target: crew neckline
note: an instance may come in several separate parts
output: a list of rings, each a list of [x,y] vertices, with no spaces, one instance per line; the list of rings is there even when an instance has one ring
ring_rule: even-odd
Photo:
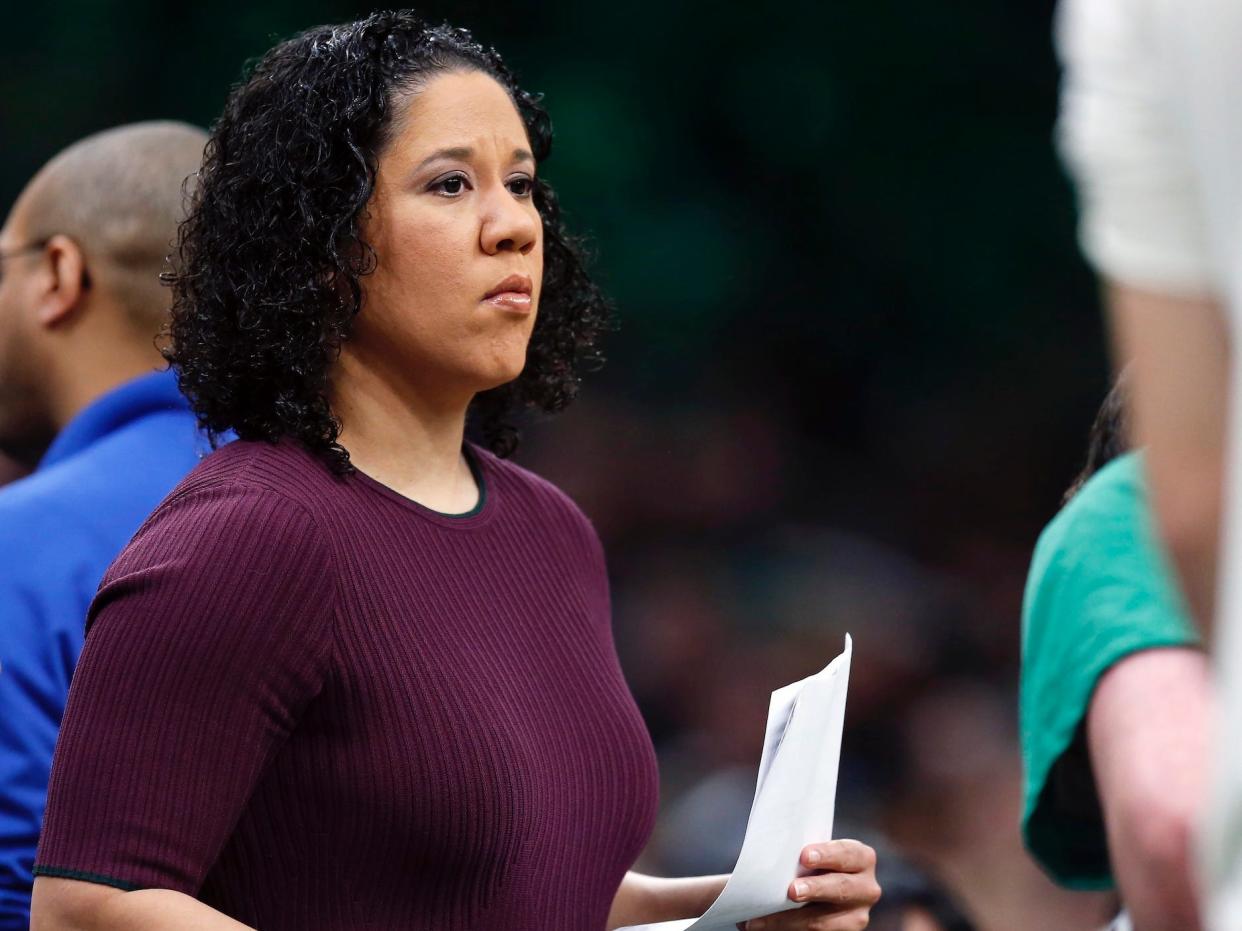
[[[409,497],[384,484],[355,466],[353,473],[361,482],[408,510],[415,512],[425,519],[442,526],[458,528],[475,527],[490,519],[496,508],[494,486],[488,479],[487,471],[482,458],[470,442],[465,442],[461,450],[479,491],[479,497],[474,507],[465,512],[449,513],[436,510]]]

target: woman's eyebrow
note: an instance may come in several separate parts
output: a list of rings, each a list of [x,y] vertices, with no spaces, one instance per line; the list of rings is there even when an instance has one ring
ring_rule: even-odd
[[[440,159],[463,160],[468,160],[474,156],[474,149],[470,147],[448,147],[436,151],[421,161],[415,169],[417,171]],[[534,155],[528,150],[520,147],[515,149],[512,154],[512,160],[521,162],[534,161]]]

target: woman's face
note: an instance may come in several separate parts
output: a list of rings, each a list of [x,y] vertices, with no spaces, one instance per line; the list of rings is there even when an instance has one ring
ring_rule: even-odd
[[[379,157],[374,191],[361,231],[378,256],[374,273],[363,278],[364,304],[343,350],[380,376],[431,399],[466,397],[517,378],[523,368],[540,296],[543,261],[542,226],[532,198],[535,165],[523,123],[507,92],[491,77],[478,72],[451,72],[433,77],[395,114],[391,141]]]

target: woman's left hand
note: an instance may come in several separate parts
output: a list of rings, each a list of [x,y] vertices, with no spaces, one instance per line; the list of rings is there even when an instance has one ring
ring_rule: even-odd
[[[868,926],[871,909],[880,898],[881,890],[876,880],[876,855],[872,848],[856,840],[835,840],[805,847],[800,856],[801,864],[817,873],[796,879],[791,885],[788,894],[791,901],[811,903],[802,908],[778,913],[746,922],[738,927],[748,931],[858,931]]]

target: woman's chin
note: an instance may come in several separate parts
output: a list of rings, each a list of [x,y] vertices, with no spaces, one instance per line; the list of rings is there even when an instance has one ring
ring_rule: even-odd
[[[480,374],[479,382],[480,386],[478,390],[480,392],[491,390],[513,382],[522,374],[525,366],[525,358],[516,363],[500,364],[489,367],[489,371]]]

